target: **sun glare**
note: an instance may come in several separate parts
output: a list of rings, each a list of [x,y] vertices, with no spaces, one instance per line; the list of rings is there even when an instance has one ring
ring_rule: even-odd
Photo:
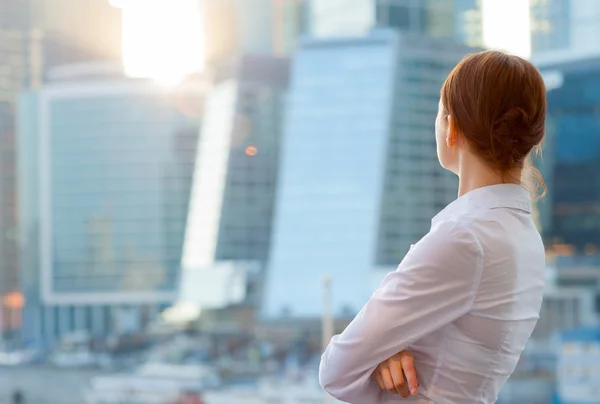
[[[111,0],[111,4],[122,8],[122,42],[124,67],[126,75],[133,77],[151,78],[163,84],[177,84],[188,74],[200,71],[203,66],[203,34],[201,12],[198,0]]]
[[[482,4],[483,6],[483,37],[485,46],[489,48],[503,50],[522,57],[529,57],[531,52],[530,45],[530,27],[529,0],[484,0]]]

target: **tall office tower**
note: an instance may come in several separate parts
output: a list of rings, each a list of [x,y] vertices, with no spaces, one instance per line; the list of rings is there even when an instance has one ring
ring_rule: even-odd
[[[350,3],[343,0],[312,0],[311,9],[311,26],[314,35],[323,37],[334,36],[362,35],[376,27],[389,27],[404,32],[414,33],[436,37],[451,37],[460,42],[472,46],[482,46],[482,23],[481,0],[450,0],[446,1],[430,0],[355,0]]]
[[[204,18],[205,34],[205,58],[208,64],[224,60],[231,60],[246,54],[273,55],[280,57],[288,56],[295,48],[298,36],[308,31],[309,17],[309,0],[201,0]]]
[[[28,0],[5,0],[0,7],[0,321],[0,337],[7,330],[19,328],[19,319],[9,315],[10,310],[6,306],[5,301],[8,295],[19,290],[17,228],[16,184],[15,135],[15,129],[16,99],[22,88],[28,84],[30,78],[29,63],[28,31],[31,23],[30,18],[30,5]]]
[[[400,33],[387,29],[356,37],[305,40],[294,57],[277,196],[276,213],[263,309],[265,318],[315,318],[322,314],[321,277],[328,274],[332,279],[333,313],[337,316],[353,316],[375,288],[384,273],[399,262],[411,244],[416,242],[429,230],[431,217],[456,197],[457,178],[441,169],[437,160],[434,127],[441,85],[449,72],[472,48],[457,44],[453,41]]]
[[[38,86],[42,80],[45,66],[61,63],[87,60],[91,54],[100,59],[105,57],[106,53],[102,51],[94,51],[111,36],[112,26],[106,24],[107,19],[103,9],[110,14],[113,9],[106,0],[92,0],[84,2],[73,2],[61,0],[3,0],[0,9],[0,300],[19,289],[19,271],[17,225],[16,142],[15,138],[16,102],[21,89]],[[3,320],[0,329],[13,328],[18,327],[18,320],[10,324]],[[0,318],[7,318],[6,314],[0,308]],[[87,18],[93,14],[95,18]],[[84,46],[89,50],[83,51]]]
[[[482,4],[482,0],[454,0],[454,39],[471,47],[483,47],[483,25]]]
[[[111,5],[109,0],[88,0],[80,2],[75,2],[68,0],[26,0],[32,2],[35,8],[32,13],[33,26],[37,31],[37,40],[41,42],[41,50],[40,61],[44,69],[50,69],[56,66],[85,62],[112,61],[117,61],[121,59],[121,32],[122,18],[120,9]]]
[[[289,60],[260,56],[247,56],[239,59],[230,70],[230,74],[220,78],[215,84],[207,99],[202,128],[202,136],[197,151],[196,164],[182,260],[182,286],[194,284],[192,293],[184,292],[180,299],[199,305],[205,305],[204,297],[217,287],[215,278],[207,278],[203,281],[201,275],[214,276],[210,269],[221,268],[220,263],[226,261],[246,267],[248,263],[261,270],[268,259],[271,243],[275,195],[279,169],[284,100],[288,79]]]
[[[600,135],[598,131],[598,122],[600,114],[600,57],[574,59],[566,62],[538,63],[538,67],[546,78],[548,89],[548,126],[542,170],[548,184],[548,196],[540,202],[543,235],[548,246],[569,244],[568,250],[573,253],[595,254],[600,245],[600,209],[600,187],[597,174],[600,169]]]
[[[600,35],[600,2],[587,0],[530,0],[531,20],[531,42],[532,54],[536,60],[547,57],[556,61],[558,57],[563,58],[569,58],[596,55],[600,54],[600,45],[597,40]]]
[[[170,90],[150,82],[123,78],[120,65],[113,67],[104,65],[63,67],[50,74],[57,80],[21,95],[19,116],[19,203],[22,285],[26,300],[23,331],[24,339],[48,344],[74,331],[85,331],[98,337],[136,332],[162,308],[175,299],[199,126],[199,119],[192,106],[202,101],[203,92],[195,87],[185,86]]]

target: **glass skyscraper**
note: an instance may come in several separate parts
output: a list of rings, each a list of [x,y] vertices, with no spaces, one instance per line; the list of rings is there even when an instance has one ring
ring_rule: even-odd
[[[323,37],[334,36],[361,35],[376,27],[388,27],[404,32],[436,37],[453,38],[459,42],[472,46],[482,46],[482,23],[481,0],[449,0],[445,1],[433,0],[355,0],[351,2],[340,0],[313,0],[311,9],[312,19],[312,30],[315,35]]]
[[[431,217],[456,197],[457,180],[440,167],[436,157],[434,127],[441,84],[452,67],[471,49],[451,41],[381,30],[362,37],[353,37],[305,40],[294,57],[277,196],[272,246],[262,310],[265,318],[316,318],[322,313],[321,276],[331,276],[334,315],[348,317],[356,314],[384,273],[397,265],[411,244],[416,242],[428,231]]]
[[[454,37],[457,41],[473,47],[483,47],[483,25],[482,0],[453,0]]]
[[[600,2],[592,0],[530,0],[531,18],[531,45],[532,55],[536,58],[547,56],[556,60],[557,57],[579,57],[600,52],[600,46],[596,39],[600,34]]]
[[[275,208],[275,194],[278,182],[285,98],[288,85],[289,60],[256,55],[239,57],[233,63],[221,65],[220,72],[207,95],[201,131],[202,135],[198,145],[184,241],[179,287],[175,304],[165,312],[167,317],[181,321],[197,320],[201,309],[200,322],[195,323],[204,331],[237,326],[240,333],[246,333],[259,305],[265,266],[268,261],[273,234],[272,227]]]
[[[209,64],[250,54],[256,55],[286,57],[295,49],[298,36],[307,32],[309,23],[309,0],[201,0],[204,18],[205,60]]]
[[[230,69],[231,73],[219,78],[207,97],[202,126],[202,135],[198,148],[188,215],[182,265],[184,283],[191,272],[215,269],[223,262],[239,263],[245,267],[248,262],[261,269],[266,265],[270,252],[276,188],[278,182],[285,98],[288,82],[289,60],[263,56],[246,56],[238,59]],[[214,287],[209,282],[197,285],[196,295],[201,300],[202,290]],[[201,279],[191,274],[196,279]]]
[[[571,32],[570,10],[571,0],[549,0],[544,1],[532,0],[530,2],[531,30],[531,49],[533,54],[549,51],[569,48],[570,44],[570,30]]]
[[[9,0],[2,2],[0,9],[0,297],[19,289],[17,232],[16,223],[17,219],[16,192],[15,125],[16,109],[15,100],[21,90],[29,81],[29,57],[27,43],[29,33],[30,19],[29,1]]]
[[[3,0],[0,9],[0,296],[18,292],[20,271],[17,222],[19,207],[17,201],[17,144],[15,123],[17,119],[17,95],[24,89],[36,87],[43,81],[44,69],[52,65],[106,58],[116,59],[120,58],[120,47],[114,47],[114,40],[120,41],[120,14],[104,0],[92,0],[75,4],[66,0]],[[1,328],[19,328],[19,321],[13,321],[11,325],[4,321]],[[83,12],[94,16],[93,20],[79,18],[77,13]],[[112,51],[103,52],[110,47]],[[11,316],[4,315],[5,320]]]
[[[548,132],[545,146],[544,157],[541,167],[549,187],[548,196],[540,202],[543,234],[548,245],[567,244],[573,246],[576,252],[594,254],[600,245],[600,184],[597,173],[600,169],[600,58],[595,57],[564,63],[547,64],[540,66],[541,72],[547,76],[553,75],[560,78],[556,86],[548,91]]]
[[[39,39],[41,47],[41,60],[45,69],[68,64],[96,61],[117,61],[121,59],[121,45],[122,17],[120,8],[111,6],[109,0],[88,0],[81,2],[73,2],[69,0],[24,0],[31,3],[34,26],[40,30]],[[81,16],[93,16],[93,18],[81,18]]]
[[[119,332],[114,325],[121,309],[136,309],[139,318],[149,318],[174,298],[177,285],[198,132],[199,116],[190,116],[188,106],[202,97],[200,90],[186,86],[175,90],[161,88],[150,82],[124,79],[120,77],[82,77],[75,73],[71,80],[50,83],[38,90],[24,93],[20,101],[19,130],[19,184],[22,285],[27,303],[24,312],[24,338],[47,343],[72,331],[86,331],[100,336]]]

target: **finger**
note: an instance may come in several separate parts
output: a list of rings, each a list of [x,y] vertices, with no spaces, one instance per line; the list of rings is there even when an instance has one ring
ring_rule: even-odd
[[[418,392],[418,381],[416,371],[414,364],[414,360],[412,355],[405,355],[401,360],[402,368],[411,394],[415,396]]]
[[[394,384],[395,387],[398,391],[405,386],[405,382],[402,370],[401,364],[397,362],[393,362],[390,367],[390,371]]]
[[[375,375],[375,379],[380,389],[385,391],[386,389],[383,379],[380,372],[378,371]]]
[[[407,385],[405,381],[401,365],[399,362],[394,362],[390,367],[390,371],[393,381],[396,392],[404,398],[408,397],[411,394]]]
[[[384,383],[385,389],[386,390],[390,392],[397,393],[393,381],[389,368],[383,368],[381,371],[381,375]]]

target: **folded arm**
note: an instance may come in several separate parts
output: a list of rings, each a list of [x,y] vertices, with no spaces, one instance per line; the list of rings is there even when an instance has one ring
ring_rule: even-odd
[[[482,271],[482,252],[480,244],[468,225],[456,222],[448,221],[439,224],[408,253],[396,271],[387,275],[380,286],[360,312],[343,333],[333,338],[322,357],[319,376],[322,387],[331,395],[343,401],[354,403],[377,403],[392,402],[401,398],[382,391],[370,377],[380,363],[406,348],[412,343],[450,323],[468,312],[471,308]]]

